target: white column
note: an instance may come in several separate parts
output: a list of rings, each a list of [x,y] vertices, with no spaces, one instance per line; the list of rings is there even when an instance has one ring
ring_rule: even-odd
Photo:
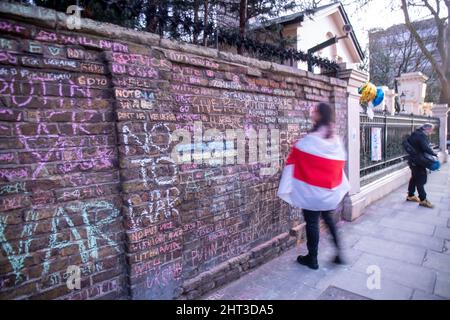
[[[387,114],[394,115],[395,113],[395,92],[393,89],[389,89],[387,86],[383,86],[382,88],[385,93],[385,103]]]
[[[358,89],[360,87],[368,80],[368,74],[352,68],[348,68],[346,64],[340,64],[341,69],[338,74],[337,77],[348,82],[347,88],[348,108],[347,116],[348,114],[347,122],[348,134],[346,144],[348,148],[348,162],[347,160],[348,177],[351,187],[349,195],[357,194],[360,190],[360,109]]]
[[[413,73],[409,73],[401,74],[401,76],[396,79],[398,83],[398,93],[400,96],[403,92],[405,95],[405,112],[408,114],[412,113],[416,115],[421,115],[420,111],[420,107],[424,102],[425,95],[427,86],[425,82],[429,79],[420,72],[415,72]]]

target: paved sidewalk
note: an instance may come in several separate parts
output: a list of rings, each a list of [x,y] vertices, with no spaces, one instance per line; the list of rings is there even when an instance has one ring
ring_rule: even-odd
[[[207,295],[203,299],[259,300],[284,299],[294,300],[319,299],[450,299],[450,164],[445,164],[440,171],[431,173],[426,188],[429,200],[436,205],[435,209],[422,208],[415,203],[405,203],[406,185],[383,199],[366,208],[365,213],[361,218],[351,223],[341,221],[339,228],[346,258],[348,264],[344,266],[335,266],[330,261],[334,253],[329,235],[321,236],[319,251],[320,270],[314,271],[296,263],[297,254],[306,252],[306,244],[289,251],[230,284]],[[374,284],[374,270],[380,269],[380,289],[368,289],[367,282]]]

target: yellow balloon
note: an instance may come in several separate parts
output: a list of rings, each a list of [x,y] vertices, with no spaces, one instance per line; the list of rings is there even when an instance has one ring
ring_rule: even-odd
[[[371,83],[370,82],[369,88],[370,90],[368,94],[368,99],[371,101],[375,99],[377,93],[377,89],[375,85]]]
[[[373,100],[376,96],[377,90],[375,85],[369,82],[367,82],[362,88],[361,92],[362,90],[360,101],[361,103],[366,104]]]

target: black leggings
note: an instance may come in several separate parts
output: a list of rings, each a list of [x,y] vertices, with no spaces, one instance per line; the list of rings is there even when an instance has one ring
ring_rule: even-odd
[[[308,254],[312,257],[317,258],[318,251],[319,237],[319,219],[321,215],[331,234],[335,245],[339,251],[340,247],[336,229],[332,216],[332,211],[312,211],[303,209],[303,213],[306,224],[306,231]]]

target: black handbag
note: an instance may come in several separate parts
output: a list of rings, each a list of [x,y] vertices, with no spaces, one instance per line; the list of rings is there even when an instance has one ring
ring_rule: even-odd
[[[410,143],[408,138],[410,137],[408,136],[402,141],[402,145],[405,151],[408,155],[413,156],[417,155],[417,151],[415,149]]]
[[[412,145],[409,141],[409,136],[408,136],[402,141],[402,146],[409,156],[410,159],[415,165],[428,168],[436,161],[439,159],[435,156],[427,153],[418,152]]]

